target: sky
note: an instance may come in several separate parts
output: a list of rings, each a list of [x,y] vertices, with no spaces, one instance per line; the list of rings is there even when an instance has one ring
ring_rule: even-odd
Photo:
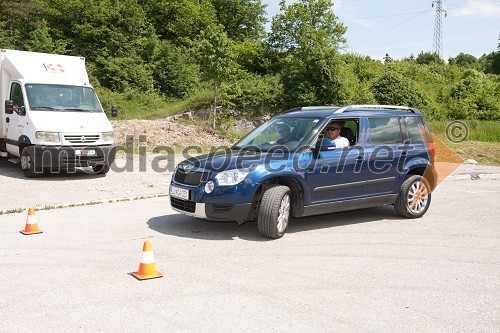
[[[392,59],[400,59],[412,55],[416,56],[421,52],[432,52],[436,13],[432,0],[343,0],[334,2],[333,10],[338,19],[347,27],[345,52],[367,55],[376,59],[382,59],[387,52]],[[446,12],[446,17],[442,16],[442,27],[443,59],[448,59],[456,56],[461,52],[479,57],[497,50],[500,36],[500,0],[442,0],[443,8]],[[262,0],[262,4],[267,4],[268,21],[279,12],[279,0]],[[287,0],[288,5],[295,0]],[[269,30],[270,23],[266,26]]]

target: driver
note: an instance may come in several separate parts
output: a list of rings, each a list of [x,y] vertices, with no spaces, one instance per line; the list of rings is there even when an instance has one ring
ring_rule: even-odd
[[[349,147],[349,141],[346,137],[340,136],[341,124],[338,122],[331,121],[328,125],[325,130],[326,130],[326,136],[330,139],[334,141],[336,146],[339,148]]]

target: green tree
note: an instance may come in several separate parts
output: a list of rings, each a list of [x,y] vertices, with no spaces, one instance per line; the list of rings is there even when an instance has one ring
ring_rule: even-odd
[[[160,39],[165,40],[177,45],[190,46],[192,42],[197,39],[199,34],[209,26],[215,24],[217,20],[216,12],[210,0],[141,0],[140,3],[148,17]]]
[[[479,61],[484,72],[487,73],[496,74],[500,74],[500,51],[496,51],[491,53],[487,55],[483,55],[480,59]]]
[[[420,52],[415,61],[419,64],[429,64],[436,63],[434,64],[444,65],[444,60],[440,58],[438,54],[437,53],[429,52]]]
[[[200,75],[199,66],[196,64],[189,51],[182,47],[174,45],[164,39],[160,44],[154,58],[153,76],[155,81],[155,85],[162,95],[172,98],[186,98],[189,94],[198,84]]]
[[[375,98],[379,104],[399,105],[421,107],[425,105],[425,100],[424,95],[416,84],[408,78],[393,70],[387,69],[380,77],[373,82],[372,87],[372,91]]]
[[[9,47],[22,50],[24,49],[24,43],[28,38],[27,34],[38,26],[42,9],[35,0],[0,0],[0,30],[5,30],[0,35],[0,41],[4,47]]]
[[[336,50],[346,40],[342,37],[345,33],[346,29],[342,24],[338,22],[333,10],[334,3],[330,0],[299,0],[286,6],[286,0],[280,0],[280,13],[275,16],[272,20],[272,27],[269,38],[269,44],[273,50],[280,52],[299,50],[306,52],[310,50],[327,48]]]
[[[450,94],[450,99],[448,103],[450,106],[450,118],[461,119],[499,120],[500,120],[500,84],[489,79],[487,75],[472,69],[468,69],[463,72],[461,80],[452,87]]]
[[[466,54],[462,52],[460,53],[455,58],[451,57],[448,62],[451,65],[456,65],[460,67],[470,68],[474,68],[476,67],[478,63],[478,59],[472,55]]]
[[[217,102],[218,84],[229,75],[232,65],[231,41],[227,36],[222,25],[217,25],[213,26],[210,26],[205,30],[201,32],[198,42],[198,54],[200,58],[202,71],[203,76],[208,80],[212,80],[214,89],[213,112],[213,127],[215,128],[216,124],[217,108]]]
[[[220,91],[220,102],[227,108],[236,109],[242,111],[248,116],[263,116],[280,109],[283,90],[280,77],[277,75],[266,75],[262,76],[244,71],[238,71],[237,75],[232,75],[232,78],[223,84]]]
[[[66,53],[66,42],[63,40],[54,40],[50,34],[50,30],[45,20],[42,20],[37,28],[28,33],[28,37],[24,45],[25,50],[29,51],[51,53],[62,54]]]
[[[229,38],[236,41],[242,41],[246,39],[256,40],[264,36],[264,25],[267,21],[265,14],[265,7],[267,6],[262,4],[261,0],[210,0],[216,12],[218,23],[223,25]]]
[[[284,0],[280,2],[281,12],[272,19],[272,28],[269,39],[269,47],[281,60],[281,69],[283,86],[286,93],[284,97],[285,106],[307,105],[314,104],[340,104],[351,99],[352,95],[347,87],[351,84],[349,73],[342,63],[338,51],[339,45],[345,41],[342,37],[346,30],[344,26],[338,22],[332,8],[334,4],[331,0],[300,0],[289,5]]]
[[[390,54],[386,53],[383,59],[384,59],[384,63],[387,64],[393,62],[393,59],[388,55]]]
[[[158,41],[153,27],[146,19],[145,13],[136,0],[49,0],[40,0],[45,8],[47,22],[51,28],[50,32],[56,39],[66,42],[68,53],[74,55],[85,56],[92,69],[91,74],[95,75],[104,87],[121,91],[128,88],[153,89],[152,72],[150,62]]]

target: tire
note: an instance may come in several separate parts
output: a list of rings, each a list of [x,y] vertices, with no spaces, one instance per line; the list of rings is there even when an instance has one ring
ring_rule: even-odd
[[[21,167],[26,178],[35,178],[39,176],[43,173],[42,170],[35,170],[34,161],[33,157],[29,149],[29,147],[24,147],[21,153]]]
[[[289,223],[291,203],[290,189],[285,186],[275,186],[266,190],[264,194],[259,209],[258,218],[257,220],[259,233],[268,238],[276,239],[280,238],[284,235]]]
[[[398,198],[394,205],[396,212],[400,215],[407,218],[419,218],[424,215],[430,206],[431,198],[431,188],[429,182],[424,177],[417,175],[408,175],[401,187]]]
[[[108,173],[110,169],[110,165],[106,164],[97,164],[99,165],[92,166],[94,173],[100,174],[104,174]]]

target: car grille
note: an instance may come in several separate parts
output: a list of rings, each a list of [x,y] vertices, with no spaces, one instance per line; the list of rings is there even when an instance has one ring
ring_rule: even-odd
[[[93,143],[97,142],[99,140],[100,136],[99,134],[94,134],[92,135],[64,135],[64,139],[69,142],[72,143],[76,144]]]
[[[193,171],[195,172],[186,172],[182,170],[178,169],[177,170],[174,177],[174,181],[181,184],[189,185],[193,185],[198,186],[201,182],[206,180],[208,176],[208,172]]]
[[[185,200],[172,197],[170,197],[171,202],[171,206],[174,208],[191,213],[194,213],[196,209],[196,203],[192,201]]]

